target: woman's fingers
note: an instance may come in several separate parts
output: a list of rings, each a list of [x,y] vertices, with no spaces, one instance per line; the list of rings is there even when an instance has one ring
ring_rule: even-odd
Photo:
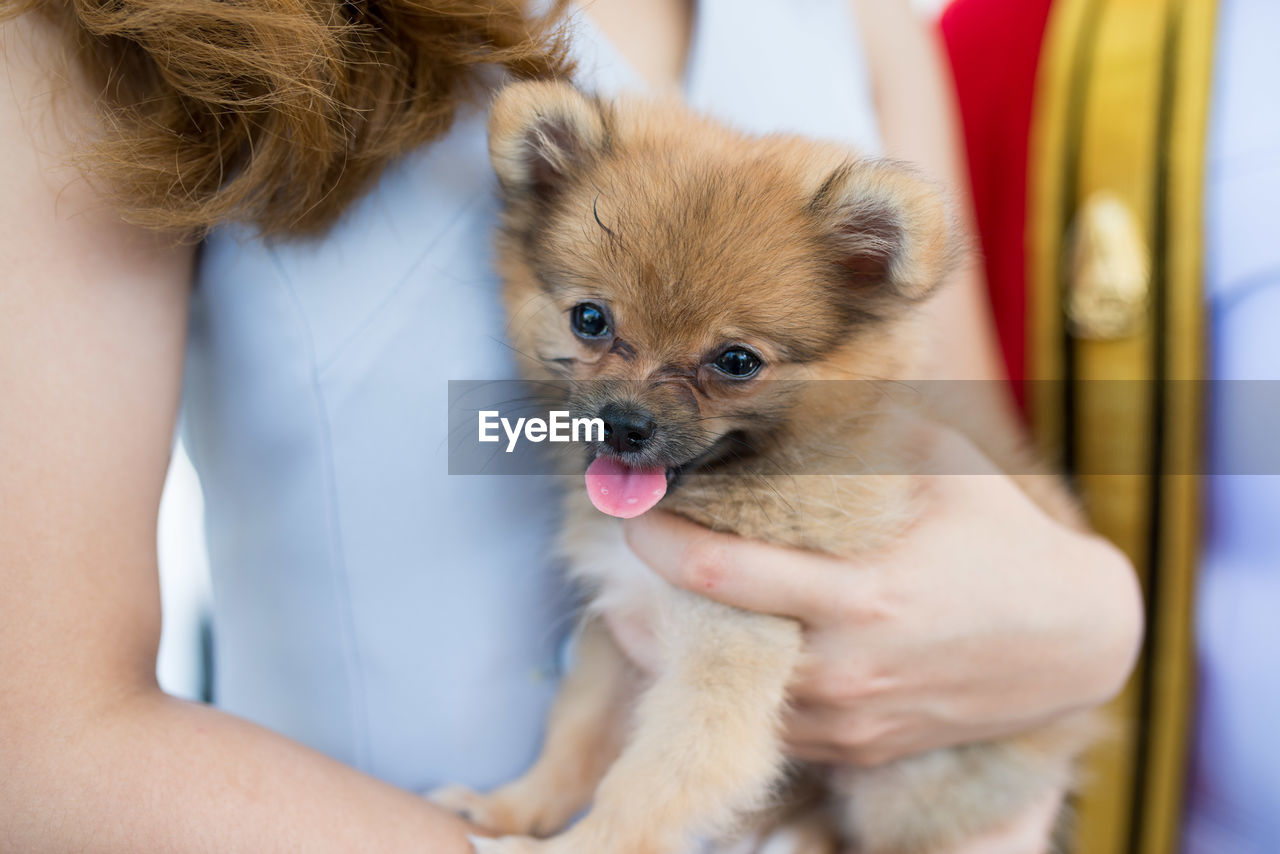
[[[763,543],[724,533],[718,533],[668,513],[651,512],[623,523],[628,546],[645,564],[675,585],[741,609],[796,618],[809,625],[857,616],[860,601],[873,608],[874,585],[869,582],[868,573],[854,571],[848,562],[833,557]]]
[[[853,709],[801,703],[789,708],[783,720],[783,730],[788,754],[807,761],[865,766],[882,764],[909,752],[909,745],[905,740],[908,734],[900,730],[894,723],[899,717],[890,718],[871,709]]]

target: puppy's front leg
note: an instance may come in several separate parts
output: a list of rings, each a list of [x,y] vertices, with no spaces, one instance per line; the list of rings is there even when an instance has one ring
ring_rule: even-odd
[[[778,726],[785,699],[785,689],[800,650],[801,630],[795,621],[739,611],[681,591],[671,591],[671,601],[664,604],[663,638],[667,646],[663,671],[641,698],[631,739],[599,787],[592,810],[564,835],[540,844],[516,839],[478,842],[479,852],[541,852],[545,854],[681,854],[694,837],[724,833],[742,813],[762,806],[783,765]]]
[[[596,787],[620,750],[629,699],[634,695],[638,674],[619,649],[599,617],[586,622],[577,644],[574,665],[565,679],[550,716],[542,751],[534,765],[523,776],[485,795],[461,786],[449,786],[428,795],[433,801],[492,831],[503,834],[544,835],[559,831],[590,802]]]

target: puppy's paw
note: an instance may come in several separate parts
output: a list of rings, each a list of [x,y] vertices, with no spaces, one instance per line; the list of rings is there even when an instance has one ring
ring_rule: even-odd
[[[509,832],[496,821],[495,809],[491,798],[462,785],[448,785],[436,789],[426,794],[427,799],[438,806],[455,814],[467,822],[491,830]]]
[[[471,836],[470,840],[475,854],[547,854],[547,843],[529,837],[515,836],[508,836],[500,838],[487,838]]]

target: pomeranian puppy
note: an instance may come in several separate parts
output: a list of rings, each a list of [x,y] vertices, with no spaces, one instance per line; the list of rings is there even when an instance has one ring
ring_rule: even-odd
[[[1074,719],[1006,740],[933,751],[869,769],[790,766],[782,753],[779,724],[803,640],[796,620],[738,610],[672,587],[638,562],[624,544],[620,520],[659,506],[717,530],[846,557],[883,547],[907,528],[917,512],[918,477],[910,474],[913,435],[885,404],[875,380],[912,379],[924,350],[916,309],[952,266],[956,240],[947,201],[937,187],[897,163],[865,159],[838,145],[787,136],[747,137],[669,102],[595,100],[564,84],[521,82],[499,93],[490,119],[490,150],[505,205],[497,250],[513,340],[527,377],[564,390],[557,407],[604,420],[605,438],[591,443],[569,493],[562,546],[574,576],[593,596],[575,658],[550,719],[542,755],[524,777],[486,795],[450,786],[434,799],[506,837],[475,841],[483,854],[682,854],[695,839],[731,837],[763,822],[794,822],[806,853],[852,846],[862,854],[912,854],[941,851],[1007,822],[1067,786],[1090,727]],[[638,675],[600,623],[601,606],[642,616],[655,628],[664,663],[653,678]]]

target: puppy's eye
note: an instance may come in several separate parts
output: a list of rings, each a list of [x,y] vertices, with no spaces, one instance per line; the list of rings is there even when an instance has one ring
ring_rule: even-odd
[[[727,350],[720,354],[713,363],[715,368],[726,375],[736,378],[747,378],[758,372],[762,363],[759,357],[744,348],[735,347]]]
[[[585,302],[575,306],[572,311],[571,323],[574,330],[577,334],[585,338],[601,338],[609,331],[608,321],[603,309],[595,303]]]

